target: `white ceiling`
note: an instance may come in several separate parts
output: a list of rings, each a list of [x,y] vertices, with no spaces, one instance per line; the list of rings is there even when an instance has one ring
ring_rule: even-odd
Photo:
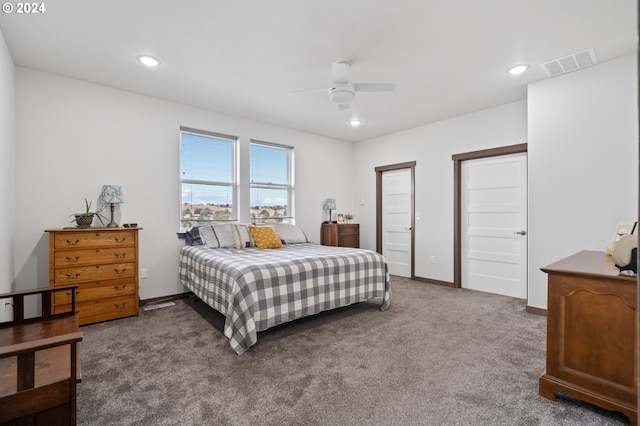
[[[37,14],[0,13],[0,27],[16,65],[32,68],[347,141],[362,140],[526,98],[526,84],[547,77],[539,64],[593,47],[599,63],[637,51],[636,0],[193,0],[187,1],[131,0],[45,0],[45,13]],[[391,93],[357,93],[350,109],[341,111],[329,101],[326,90],[291,93],[299,90],[327,87],[332,81],[331,63],[341,61],[351,63],[350,82],[395,82],[396,90]],[[163,62],[157,69],[147,69],[135,60],[140,53],[154,55]],[[506,74],[506,68],[519,62],[533,65],[525,74],[516,77]],[[355,116],[363,122],[361,128],[351,128],[348,123]]]

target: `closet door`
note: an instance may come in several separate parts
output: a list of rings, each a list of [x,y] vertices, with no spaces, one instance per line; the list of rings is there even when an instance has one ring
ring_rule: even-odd
[[[412,233],[412,198],[411,169],[405,168],[396,170],[387,171],[382,173],[382,205],[383,255],[387,261],[390,274],[410,278],[412,253],[411,239]]]
[[[519,298],[526,299],[527,293],[527,153],[520,153],[462,161],[461,198],[462,287]]]

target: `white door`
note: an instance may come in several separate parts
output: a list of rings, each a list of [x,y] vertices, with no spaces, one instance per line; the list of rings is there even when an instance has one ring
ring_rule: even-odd
[[[382,172],[382,203],[383,255],[387,261],[390,274],[411,278],[411,225],[412,221],[411,176],[411,168],[407,168]]]
[[[527,179],[527,153],[509,155],[464,161],[462,165],[462,213],[461,217],[462,257],[462,287],[487,292],[525,299],[527,292]]]

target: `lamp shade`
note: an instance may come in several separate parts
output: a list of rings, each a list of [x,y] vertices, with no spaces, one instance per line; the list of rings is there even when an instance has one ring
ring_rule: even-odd
[[[336,204],[335,199],[329,198],[328,197],[325,201],[325,203],[323,209],[326,210],[335,210],[336,208]]]
[[[104,185],[102,188],[101,200],[106,204],[107,203],[115,204],[124,203],[124,199],[122,193],[120,185]]]

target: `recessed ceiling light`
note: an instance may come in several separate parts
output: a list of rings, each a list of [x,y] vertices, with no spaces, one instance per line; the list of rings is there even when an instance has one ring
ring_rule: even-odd
[[[529,65],[525,64],[521,64],[510,67],[507,72],[512,75],[517,75],[522,73],[526,71],[529,67]]]
[[[151,56],[147,55],[140,55],[136,58],[143,64],[149,67],[156,67],[160,64],[159,60]]]
[[[355,119],[354,119],[352,120],[351,120],[350,124],[352,127],[356,127],[360,126],[361,122],[359,120]]]

